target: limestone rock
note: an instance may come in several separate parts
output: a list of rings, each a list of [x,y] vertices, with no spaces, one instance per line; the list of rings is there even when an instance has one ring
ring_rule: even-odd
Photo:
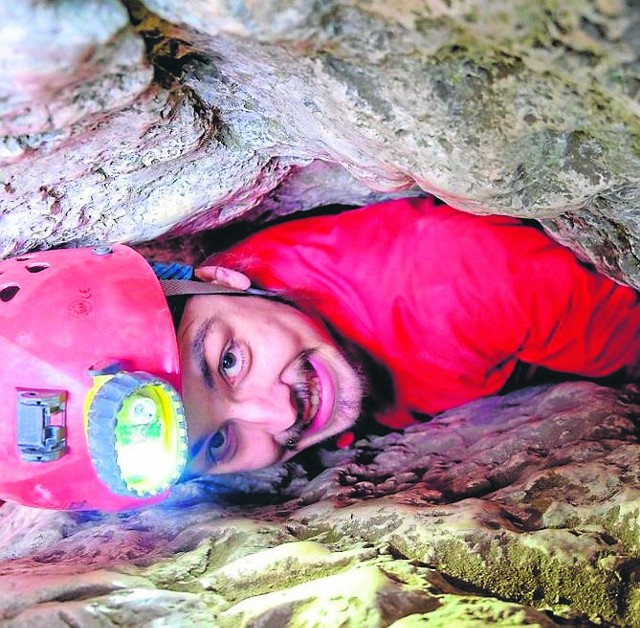
[[[636,0],[498,1],[267,0],[259,3],[210,0],[21,0],[0,5],[0,256],[36,248],[107,240],[133,242],[200,232],[236,221],[255,222],[325,204],[359,205],[396,194],[431,192],[466,211],[503,213],[539,219],[553,235],[613,277],[640,287],[640,103],[640,20]],[[115,515],[48,513],[5,503],[0,509],[0,623],[7,626],[132,625],[374,626],[463,625],[639,625],[639,391],[566,383],[478,401],[403,433],[363,440],[347,451],[320,451],[320,473],[304,457],[273,469],[179,485],[166,504],[144,511]]]
[[[638,84],[640,21],[633,0],[600,0],[541,3],[525,0],[491,3],[474,0],[387,3],[356,0],[273,0],[261,3],[190,0],[127,0],[128,15],[116,0],[50,2],[29,0],[2,8],[0,131],[4,134],[0,176],[0,255],[16,254],[27,249],[103,239],[132,242],[151,239],[163,233],[182,234],[227,223],[334,203],[360,204],[409,189],[431,191],[459,208],[480,213],[495,212],[537,218],[557,237],[616,278],[640,286],[638,231],[640,164]]]
[[[8,503],[0,509],[4,534],[0,544],[0,619],[6,626],[135,624],[249,626],[359,626],[478,625],[637,625],[640,620],[638,573],[640,485],[638,430],[640,395],[633,386],[617,390],[582,381],[530,389],[477,401],[403,433],[365,439],[346,452],[323,452],[328,468],[312,478],[300,459],[270,470],[179,485],[168,503],[147,510],[116,515],[45,513]]]

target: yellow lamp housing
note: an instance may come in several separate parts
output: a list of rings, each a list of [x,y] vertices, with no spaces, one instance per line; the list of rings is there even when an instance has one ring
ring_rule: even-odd
[[[183,404],[177,391],[166,382],[147,373],[119,371],[115,373],[94,376],[94,384],[87,398],[85,406],[85,424],[90,455],[98,476],[113,492],[121,495],[139,497],[151,497],[166,491],[181,476],[187,461],[188,450],[187,429]]]

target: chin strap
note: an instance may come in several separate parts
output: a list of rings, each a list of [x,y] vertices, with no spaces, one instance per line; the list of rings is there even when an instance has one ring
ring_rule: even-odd
[[[252,288],[245,290],[241,290],[211,283],[202,282],[191,280],[169,279],[159,279],[160,283],[166,297],[201,295],[214,295],[239,296],[252,296],[275,297],[274,293],[268,291]]]

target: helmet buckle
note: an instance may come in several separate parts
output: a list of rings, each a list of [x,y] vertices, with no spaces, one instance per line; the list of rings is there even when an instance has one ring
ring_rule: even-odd
[[[65,413],[66,391],[38,390],[22,390],[18,392],[17,407],[17,441],[20,457],[24,460],[32,462],[48,462],[60,459],[66,453],[66,436]]]

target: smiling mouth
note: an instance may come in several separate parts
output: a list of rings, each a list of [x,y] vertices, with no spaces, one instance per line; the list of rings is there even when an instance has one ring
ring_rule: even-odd
[[[318,414],[322,404],[322,387],[317,372],[309,358],[309,353],[304,353],[300,359],[300,380],[292,389],[292,401],[296,410],[296,420],[293,426],[286,431],[285,438],[282,444],[284,448],[291,451],[295,450],[299,442],[305,434],[306,430],[312,425]]]

